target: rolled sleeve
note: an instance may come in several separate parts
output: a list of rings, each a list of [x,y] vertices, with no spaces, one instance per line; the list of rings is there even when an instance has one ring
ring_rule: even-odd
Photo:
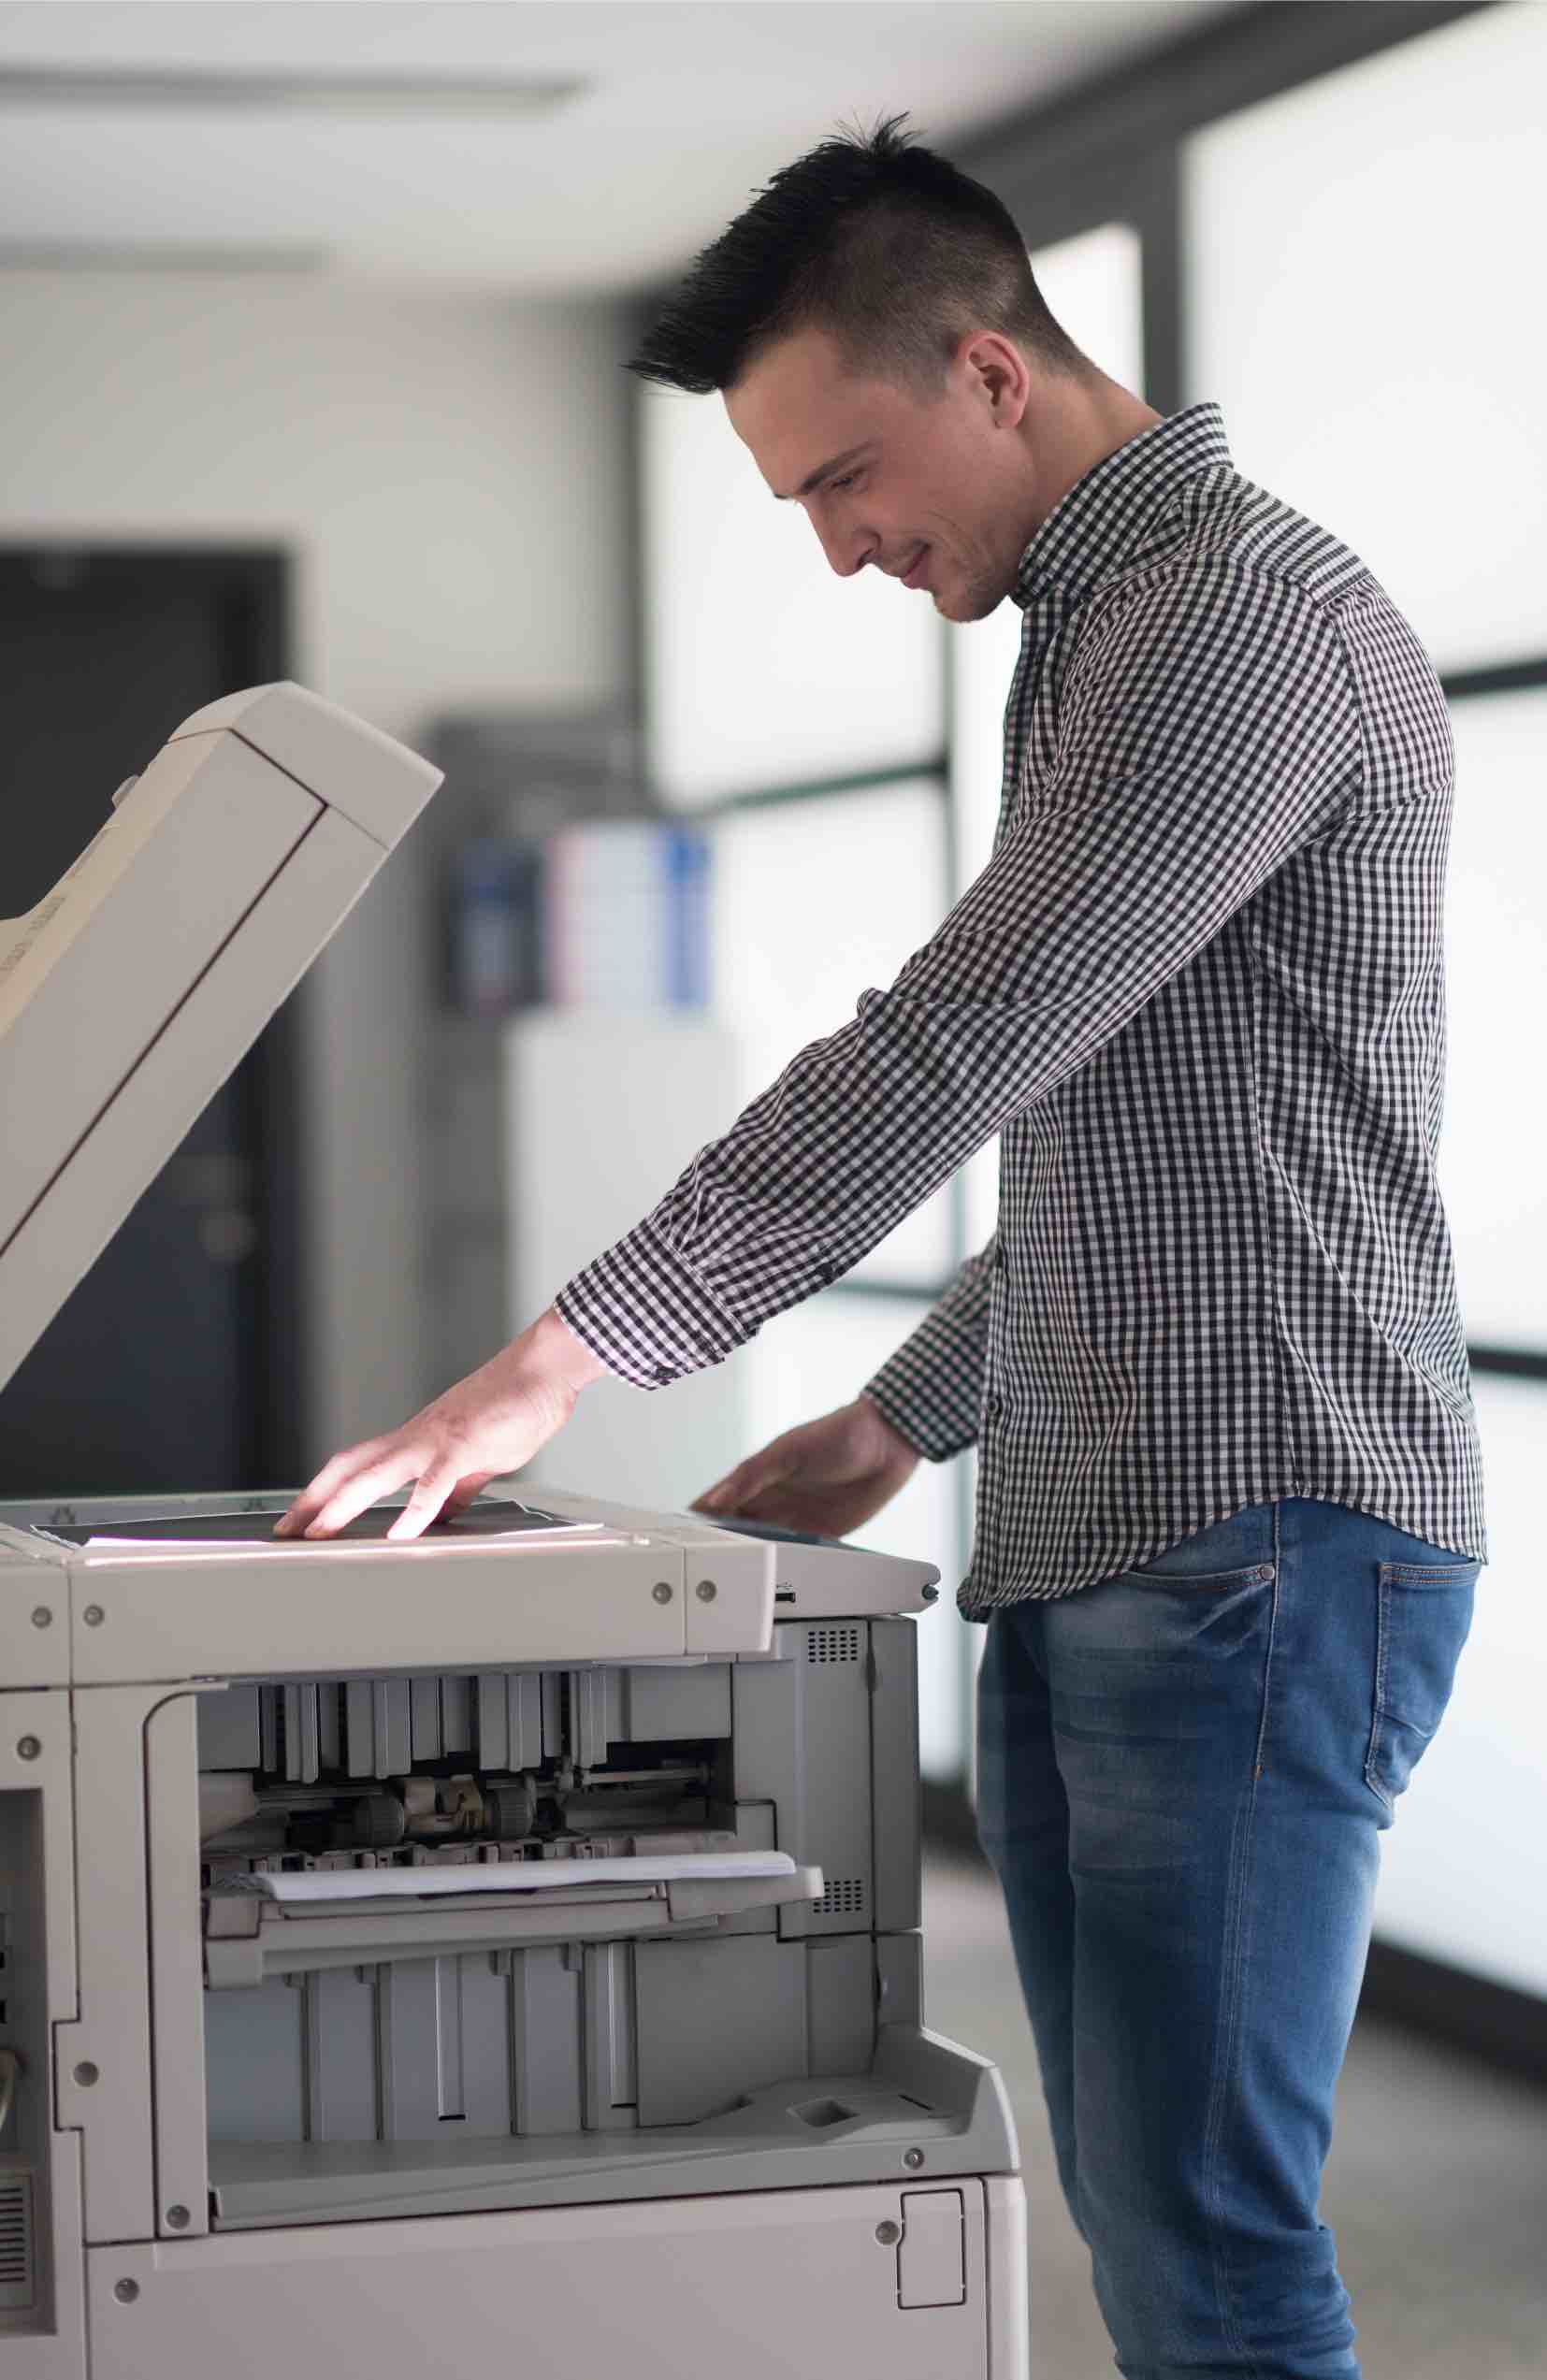
[[[612,1372],[641,1388],[653,1389],[724,1359],[751,1334],[720,1305],[688,1262],[668,1244],[647,1218],[570,1280],[556,1301],[557,1310],[567,1325]]]

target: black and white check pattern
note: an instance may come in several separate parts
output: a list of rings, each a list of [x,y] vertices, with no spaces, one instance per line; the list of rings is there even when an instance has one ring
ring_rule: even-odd
[[[901,1434],[936,1460],[978,1442],[977,1539],[960,1603],[972,1617],[1023,1597],[1060,1595],[1135,1565],[1252,1501],[1313,1495],[1366,1511],[1436,1545],[1484,1556],[1480,1457],[1446,1222],[1434,1175],[1444,1065],[1442,897],[1453,770],[1449,719],[1431,663],[1377,582],[1343,544],[1233,470],[1218,408],[1199,404],[1149,429],[1093,468],[1057,506],[1023,555],[1014,594],[1026,617],[1007,712],[1002,815],[991,862],[889,988],[864,991],[853,1022],[804,1049],[637,1227],[570,1282],[557,1302],[563,1319],[615,1373],[651,1388],[724,1358],[772,1316],[834,1281],[993,1133],[1002,1133],[999,1229],[867,1389]]]

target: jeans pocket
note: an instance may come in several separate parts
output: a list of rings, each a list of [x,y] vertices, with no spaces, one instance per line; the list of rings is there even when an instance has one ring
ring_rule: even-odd
[[[1122,1573],[1115,1583],[1149,1590],[1164,1590],[1184,1594],[1224,1595],[1241,1589],[1272,1581],[1275,1576],[1274,1565],[1265,1561],[1228,1569],[1194,1570],[1146,1567]]]
[[[1181,1661],[1236,1667],[1260,1644],[1271,1623],[1276,1572],[1272,1562],[1258,1561],[1228,1567],[1202,1553],[1191,1565],[1173,1551],[1156,1565],[1122,1572],[1111,1579],[1049,1606],[1046,1624],[1051,1644],[1063,1642],[1088,1661],[1109,1666],[1127,1660],[1150,1665]]]
[[[1381,1563],[1379,1567],[1373,1718],[1365,1767],[1366,1781],[1389,1810],[1406,1787],[1449,1702],[1458,1658],[1470,1627],[1479,1562],[1453,1560],[1432,1564]]]
[[[1117,1574],[1122,1586],[1220,1595],[1273,1580],[1276,1535],[1271,1508],[1265,1506],[1248,1507],[1178,1541],[1149,1562]]]

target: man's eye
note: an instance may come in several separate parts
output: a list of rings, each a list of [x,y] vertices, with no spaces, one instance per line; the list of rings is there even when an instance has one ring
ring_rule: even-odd
[[[828,487],[833,491],[842,491],[853,486],[861,473],[853,471],[832,479],[828,482]]]

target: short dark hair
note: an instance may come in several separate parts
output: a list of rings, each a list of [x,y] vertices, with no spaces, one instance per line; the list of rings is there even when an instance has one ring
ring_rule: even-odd
[[[745,210],[701,253],[628,367],[642,378],[697,394],[731,387],[762,349],[796,330],[817,325],[834,337],[849,367],[923,388],[938,387],[958,339],[976,326],[997,330],[1031,350],[1047,369],[1076,375],[1091,367],[1052,316],[1034,281],[1024,240],[1008,210],[990,191],[928,149],[917,145],[901,114],[825,140],[776,174]]]

